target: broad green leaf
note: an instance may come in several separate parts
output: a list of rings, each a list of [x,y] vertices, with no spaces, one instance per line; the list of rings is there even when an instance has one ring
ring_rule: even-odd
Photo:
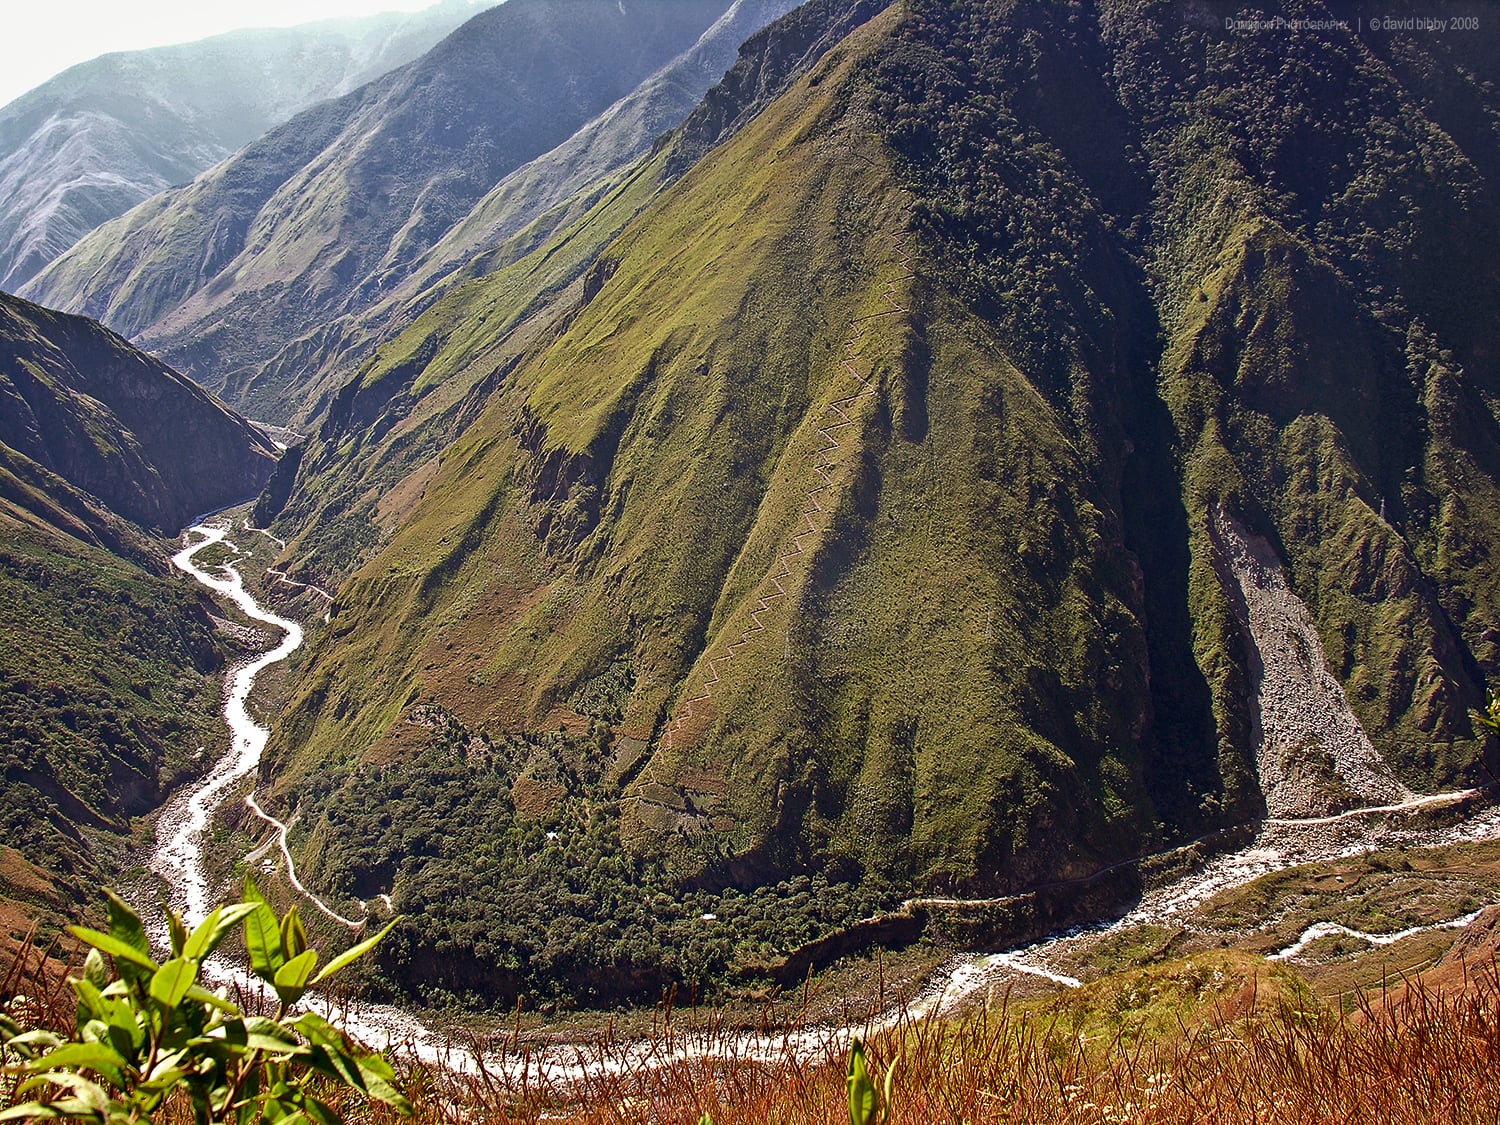
[[[251,1048],[256,1048],[282,1054],[304,1049],[295,1032],[290,1028],[274,1020],[264,1017],[251,1017],[245,1021],[246,1045]]]
[[[72,925],[67,928],[77,938],[115,958],[117,967],[122,964],[130,964],[154,974],[159,967],[149,956],[127,941],[116,937],[112,934],[104,933],[81,926]]]
[[[85,1023],[92,1018],[102,1018],[110,1002],[103,997],[97,987],[85,977],[81,979],[70,979],[70,984],[78,998],[78,1023]],[[97,955],[98,950],[91,950],[91,955]]]
[[[134,1089],[139,1093],[143,1093],[157,1099],[170,1092],[173,1087],[192,1077],[195,1072],[179,1067],[161,1068],[157,1067],[150,1078],[139,1083]]]
[[[275,973],[285,961],[281,944],[280,928],[274,912],[262,902],[243,918],[246,945],[253,971],[264,980],[273,982]]]
[[[193,985],[188,989],[187,998],[197,1003],[211,1007],[229,1015],[237,1015],[239,1010],[234,1004],[225,998],[215,994],[198,985]]]
[[[187,938],[187,932],[182,919],[170,906],[163,905],[164,911],[168,924],[171,948],[174,957],[183,957]]]
[[[252,1031],[248,1033],[247,1049],[254,1050],[260,1050],[279,1055],[304,1054],[310,1049],[295,1041],[289,1041],[279,1036]]]
[[[876,1089],[868,1074],[864,1049],[860,1039],[854,1038],[849,1056],[847,1081],[848,1091],[848,1109],[850,1125],[872,1125],[876,1120]]]
[[[213,951],[232,928],[256,909],[256,903],[238,903],[215,909],[193,932],[186,942],[183,955],[201,961]]]
[[[189,1048],[185,1047],[161,1058],[146,1077],[147,1081],[158,1084],[175,1080],[170,1076],[185,1073],[184,1063],[191,1064]]]
[[[211,949],[210,940],[217,929],[224,910],[219,906],[209,913],[194,929],[191,935],[185,938],[179,956],[191,957],[196,960],[202,960]]]
[[[126,1060],[109,1047],[98,1042],[86,1043],[75,1042],[62,1044],[33,1063],[33,1067],[45,1067],[51,1070],[63,1068],[91,1068],[119,1088],[124,1088],[126,1084],[124,1073],[128,1065]]]
[[[309,1011],[298,1017],[293,1026],[310,1041],[342,1049],[344,1040],[342,1033],[318,1013]]]
[[[340,1047],[332,1047],[322,1044],[314,1044],[306,1060],[309,1067],[327,1076],[354,1088],[360,1088],[363,1083],[353,1057]]]
[[[111,1000],[110,1007],[102,1014],[111,1029],[109,1036],[111,1044],[123,1054],[132,1049],[137,1051],[145,1045],[145,1029],[137,1018],[137,1012],[130,1003],[109,998],[106,991],[105,998]]]
[[[395,1079],[394,1070],[389,1061],[381,1054],[374,1052],[361,1052],[357,1057],[361,1072],[375,1075],[393,1083]]]
[[[101,953],[96,949],[90,949],[83,966],[83,979],[97,990],[106,987],[109,982],[108,970]]]
[[[893,1081],[899,1061],[899,1056],[891,1062],[884,1079],[881,1103],[883,1115],[888,1118],[891,1112],[891,1101]]]
[[[8,1042],[7,1046],[16,1049],[23,1050],[34,1048],[45,1050],[61,1045],[62,1041],[55,1033],[44,1029],[37,1029],[17,1035]]]
[[[699,1120],[698,1125],[714,1125],[710,1113],[706,1111]]]
[[[223,1044],[236,1048],[244,1048],[247,1038],[247,1033],[244,1021],[240,1019],[230,1019],[209,1030],[205,1035],[189,1041],[192,1045]]]
[[[308,949],[285,963],[275,974],[273,985],[279,998],[286,1004],[295,1003],[306,990],[307,982],[316,964],[317,954],[315,950]]]
[[[150,949],[149,942],[140,916],[122,899],[112,891],[106,890],[108,905],[109,934],[137,949],[140,953],[149,957]]]
[[[48,1084],[68,1089],[82,1105],[104,1115],[108,1108],[108,1096],[102,1087],[80,1075],[67,1071],[50,1071],[29,1079],[18,1086],[15,1093],[21,1094]]]
[[[176,1008],[196,981],[199,966],[195,960],[179,957],[168,961],[154,974],[149,989],[151,997],[166,1008]]]
[[[0,1112],[0,1122],[7,1121],[21,1121],[54,1120],[62,1116],[57,1105],[45,1105],[35,1102],[30,1102],[11,1107]]]
[[[372,1054],[357,1057],[356,1061],[362,1078],[365,1091],[371,1096],[391,1106],[403,1115],[409,1116],[412,1112],[412,1107],[406,1098],[393,1085],[394,1075],[387,1061],[379,1055]]]
[[[300,956],[308,947],[304,928],[300,919],[299,907],[293,906],[281,920],[281,942],[285,956],[290,959]]]
[[[323,1073],[352,1087],[361,1088],[362,1079],[354,1057],[346,1048],[343,1033],[315,1012],[305,1012],[293,1023],[297,1030],[315,1046],[308,1059],[308,1064]]]
[[[378,933],[341,953],[328,963],[318,975],[313,979],[313,983],[318,983],[360,958],[377,946],[400,920],[399,917],[392,920]]]
[[[307,949],[284,964],[275,974],[275,984],[297,987],[305,986],[316,964],[318,956],[316,950]]]
[[[324,1103],[309,1095],[304,1095],[302,1106],[304,1111],[310,1119],[320,1125],[342,1125],[342,1118]]]

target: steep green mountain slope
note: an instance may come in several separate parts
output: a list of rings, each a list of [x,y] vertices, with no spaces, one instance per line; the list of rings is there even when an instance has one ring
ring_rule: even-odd
[[[613,242],[562,331],[521,358],[494,406],[446,452],[411,520],[341,594],[330,643],[314,655],[273,771],[287,796],[317,801],[352,748],[389,771],[426,728],[402,711],[432,704],[470,732],[588,726],[574,708],[617,720],[605,758],[522,756],[510,787],[512,804],[544,822],[565,815],[589,775],[619,795],[620,837],[650,866],[758,881],[808,864],[942,887],[1077,869],[1129,850],[1150,827],[1130,733],[1141,719],[1145,646],[1128,601],[1134,574],[1059,420],[1005,360],[991,332],[944,291],[909,275],[919,252],[905,231],[908,204],[867,121],[869,52],[893,23],[890,13],[825,58],[799,85],[696,167]],[[1028,528],[1038,547],[1077,561],[1061,579],[1013,569],[997,530],[1025,512],[996,507],[997,485],[976,471],[971,419],[998,395],[1032,404],[1013,426],[991,431],[991,446],[1014,453],[1020,478],[1077,513],[1077,533]],[[1058,673],[1058,660],[996,659],[1005,650],[1066,653],[1062,675],[1090,684],[1114,674],[1116,690],[1077,718],[1080,765],[1035,730],[1027,699],[1027,682]],[[416,855],[343,856],[354,778],[309,844],[333,880],[377,878],[382,868],[440,919],[439,875]],[[928,369],[964,372],[959,379],[924,384]],[[712,680],[710,705],[687,702]]]
[[[729,0],[670,0],[629,6],[522,0],[483,12],[418,60],[344,97],[308,110],[184,188],[165,193],[93,233],[24,287],[27,297],[102,319],[239,406],[247,370],[335,315],[367,306],[404,278],[413,263],[507,173],[558,144],[695,41],[729,7]],[[265,416],[286,417],[285,404],[267,403]]]
[[[115,53],[75,66],[0,109],[0,290],[13,291],[86,233],[159,191],[186,181],[313,103],[343,94],[422,54],[477,10],[464,0],[450,0],[418,13],[385,13],[363,18],[325,21],[292,28],[237,31],[197,42],[147,50]]]
[[[174,784],[199,768],[197,749],[214,741],[220,694],[216,674],[225,656],[214,635],[209,604],[167,566],[165,544],[141,529],[143,524],[174,533],[192,514],[242,498],[266,481],[274,457],[268,441],[206,393],[97,325],[0,294],[0,601],[6,616],[0,646],[0,900],[22,901],[29,916],[68,911],[98,898],[91,880],[119,875],[132,818],[154,809]]]
[[[186,584],[167,575],[159,549],[150,563],[147,544],[138,536],[121,545],[131,558],[107,551],[43,525],[6,495],[0,499],[0,601],[6,608],[6,625],[0,642],[0,902],[20,901],[31,918],[97,906],[97,880],[120,878],[133,818],[153,810],[176,783],[202,768],[196,749],[211,745],[220,726],[218,670],[225,659],[204,603]]]
[[[459,403],[401,482],[347,498],[373,507],[319,547],[333,571],[376,542],[381,519],[400,527],[346,585],[271,745],[278,800],[299,807],[308,872],[336,893],[388,892],[418,917],[392,947],[415,985],[509,994],[562,962],[591,988],[619,949],[647,950],[639,988],[690,968],[683,925],[744,889],[813,871],[847,889],[847,907],[921,888],[983,894],[1071,876],[1259,814],[1257,665],[1222,536],[1231,519],[1270,541],[1362,728],[1406,784],[1422,790],[1466,779],[1481,748],[1466,715],[1495,669],[1495,349],[1494,101],[1490,41],[1371,48],[1356,30],[1238,35],[1195,5],[909,3],[863,25],[673,182],[671,164],[689,149],[695,116],[622,186],[651,197],[621,217],[606,205],[539,252],[441,301],[344,389],[284,519],[311,520],[310,483],[367,453],[404,458],[394,434],[420,398]],[[530,930],[514,911],[527,865],[557,871],[555,901]],[[758,949],[693,947],[721,968],[786,952],[791,924]],[[410,802],[452,816],[407,827],[391,810]],[[1261,16],[1329,17],[1321,6],[1300,3]],[[647,898],[668,929],[636,932]],[[586,856],[599,877],[585,886],[568,874]]]
[[[58,313],[0,293],[0,444],[93,496],[120,516],[171,536],[193,516],[254,495],[269,478],[277,455],[272,442],[202,389],[91,320]]]
[[[286,460],[255,511],[263,526],[280,513],[278,530],[293,537],[296,565],[330,585],[347,576],[397,525],[415,499],[439,452],[475,418],[504,371],[609,271],[608,262],[593,269],[602,249],[656,194],[765,105],[850,31],[883,9],[883,0],[820,0],[803,6],[748,41],[724,80],[684,124],[677,140],[621,177],[599,200],[592,185],[465,268],[482,276],[457,282],[423,311],[410,331],[382,346],[336,392],[325,395],[318,432],[308,444]],[[295,343],[286,350],[286,376],[317,385],[310,373],[319,361]]]

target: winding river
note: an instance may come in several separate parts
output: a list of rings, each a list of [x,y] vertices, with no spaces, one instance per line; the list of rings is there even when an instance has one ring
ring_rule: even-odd
[[[361,1004],[331,1013],[352,1034],[375,1046],[389,1046],[459,1073],[489,1072],[526,1080],[564,1084],[600,1071],[619,1072],[712,1054],[751,1059],[801,1058],[846,1050],[849,1038],[948,1007],[1017,974],[1043,978],[1061,987],[1079,987],[1080,981],[1065,971],[1100,938],[1124,926],[1170,922],[1219,892],[1293,865],[1344,857],[1399,843],[1422,846],[1500,838],[1500,807],[1480,807],[1444,828],[1405,823],[1406,814],[1445,804],[1473,803],[1475,792],[1466,791],[1425,796],[1323,817],[1267,819],[1248,848],[1219,857],[1195,871],[1147,894],[1135,908],[1118,920],[1060,934],[1020,950],[956,958],[904,1009],[855,1027],[820,1026],[773,1034],[742,1033],[682,1039],[664,1044],[619,1045],[607,1051],[590,1042],[485,1054],[482,1059],[408,1012],[388,1005]],[[269,735],[249,714],[246,704],[259,672],[293,654],[305,638],[300,624],[264,609],[248,591],[232,561],[205,570],[193,560],[212,544],[229,543],[230,522],[222,517],[192,526],[172,564],[217,595],[233,602],[247,617],[282,632],[279,644],[229,672],[224,713],[229,732],[229,748],[197,785],[170,801],[161,813],[149,867],[169,883],[171,903],[191,924],[204,917],[218,900],[203,866],[204,837],[215,811],[258,766]],[[1382,946],[1423,930],[1464,927],[1478,915],[1471,914],[1389,935],[1367,934],[1326,921],[1315,924],[1276,957],[1290,959],[1315,940],[1336,933]],[[277,849],[294,888],[316,908],[353,929],[364,921],[340,916],[299,881],[286,842],[287,826],[261,810],[252,788],[245,803],[275,834],[260,852]],[[240,969],[221,969],[218,981],[256,990],[262,986]],[[300,585],[273,571],[279,582]]]
[[[303,643],[303,627],[262,607],[245,588],[241,574],[230,565],[221,566],[222,578],[197,566],[193,556],[213,544],[227,542],[228,525],[196,524],[185,533],[189,543],[171,559],[172,564],[213,592],[233,602],[249,618],[283,631],[281,642],[262,655],[233,669],[228,679],[224,715],[230,731],[230,747],[198,785],[167,804],[158,821],[156,846],[149,866],[172,887],[172,906],[181,912],[190,927],[203,919],[218,902],[210,893],[202,860],[203,838],[212,817],[232,789],[257,769],[270,732],[250,716],[246,705],[257,675],[264,669],[289,657]]]

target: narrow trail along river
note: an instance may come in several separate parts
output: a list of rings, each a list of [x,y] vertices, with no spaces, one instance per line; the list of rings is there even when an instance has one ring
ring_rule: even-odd
[[[1219,857],[1186,876],[1151,891],[1122,918],[1054,936],[1023,949],[955,958],[921,993],[901,1009],[854,1026],[819,1026],[774,1033],[723,1033],[648,1044],[617,1044],[606,1050],[591,1041],[485,1053],[481,1063],[490,1073],[564,1085],[592,1073],[625,1071],[708,1054],[770,1059],[843,1052],[851,1037],[950,1007],[1017,974],[1044,978],[1061,987],[1078,987],[1081,981],[1055,965],[1076,964],[1094,941],[1124,926],[1170,922],[1224,890],[1296,864],[1330,860],[1396,844],[1427,846],[1500,838],[1500,808],[1478,806],[1443,827],[1411,822],[1412,815],[1448,804],[1475,804],[1476,793],[1466,791],[1425,796],[1321,817],[1268,819],[1248,847]],[[269,733],[248,714],[247,703],[258,673],[293,654],[303,641],[303,627],[262,607],[246,589],[232,561],[205,570],[193,558],[207,547],[228,541],[230,522],[225,516],[190,527],[173,564],[218,596],[229,599],[248,617],[283,633],[280,642],[263,654],[233,669],[228,676],[225,711],[230,747],[196,786],[170,801],[161,814],[149,867],[168,881],[172,905],[193,923],[220,901],[203,867],[204,836],[216,810],[258,767]],[[481,1061],[453,1038],[398,1007],[362,1003],[331,1013],[350,1033],[375,1046],[390,1046],[458,1072],[476,1073]],[[1471,914],[1396,934],[1366,934],[1329,922],[1317,923],[1277,956],[1288,959],[1322,935],[1338,932],[1382,945],[1425,929],[1462,927],[1478,915]],[[268,826],[293,887],[316,908],[353,929],[363,922],[338,915],[298,880],[286,842],[286,826],[260,809],[252,789],[246,803]],[[228,969],[219,980],[255,990],[260,985],[241,970]]]

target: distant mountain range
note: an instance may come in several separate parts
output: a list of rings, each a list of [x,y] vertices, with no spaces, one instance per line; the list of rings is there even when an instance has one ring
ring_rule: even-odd
[[[323,103],[271,132],[187,187],[163,194],[97,230],[22,288],[31,300],[101,319],[235,403],[280,421],[289,404],[253,399],[246,388],[258,368],[288,344],[343,314],[364,310],[401,285],[423,256],[510,173],[562,143],[696,41],[730,8],[729,0],[638,0],[634,5],[582,4],[566,0],[530,0],[484,11],[422,58],[337,100]]]
[[[422,11],[320,22],[285,29],[243,30],[177,46],[110,54],[72,67],[0,109],[0,289],[12,292],[86,232],[162,190],[186,182],[252,140],[316,102],[345,93],[422,54],[481,7],[463,0],[448,0]]]

